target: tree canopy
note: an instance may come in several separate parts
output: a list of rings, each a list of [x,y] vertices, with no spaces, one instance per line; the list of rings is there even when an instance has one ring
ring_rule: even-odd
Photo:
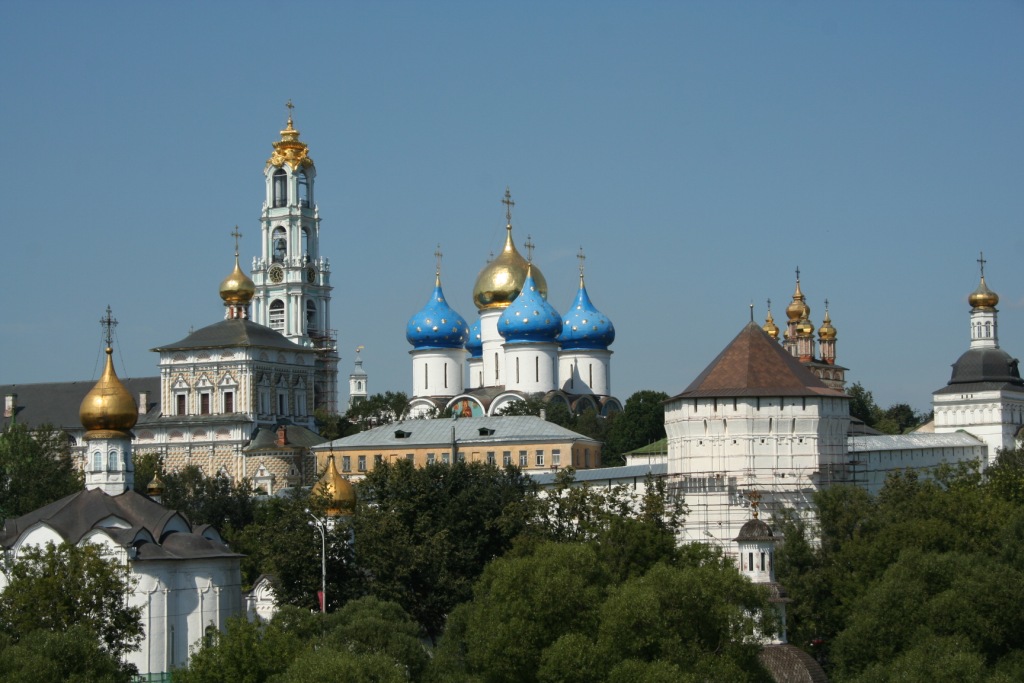
[[[63,497],[82,490],[84,483],[82,474],[75,468],[70,452],[68,437],[64,432],[48,425],[32,430],[19,422],[9,425],[0,432],[0,522],[6,518],[18,517]]]

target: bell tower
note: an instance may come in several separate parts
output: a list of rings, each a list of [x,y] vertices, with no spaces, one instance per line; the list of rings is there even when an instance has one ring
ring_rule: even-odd
[[[314,408],[323,408],[333,412],[337,411],[338,375],[337,335],[330,323],[330,268],[328,260],[319,253],[320,216],[314,200],[315,166],[308,152],[308,145],[299,140],[299,131],[294,128],[292,114],[293,105],[290,100],[286,105],[289,111],[285,129],[280,131],[281,139],[273,143],[274,150],[264,169],[266,193],[261,216],[261,255],[253,260],[252,276],[256,289],[253,304],[253,321],[278,331],[292,342],[317,349],[317,376],[314,394]]]

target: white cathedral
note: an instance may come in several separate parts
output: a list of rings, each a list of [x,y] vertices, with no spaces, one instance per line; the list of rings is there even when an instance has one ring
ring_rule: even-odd
[[[591,408],[600,416],[623,410],[621,402],[611,394],[611,345],[615,337],[614,325],[591,302],[584,281],[583,254],[580,250],[579,290],[564,317],[548,301],[547,281],[532,259],[533,244],[527,239],[528,260],[523,258],[513,241],[511,209],[514,204],[506,188],[506,234],[503,250],[478,273],[472,298],[479,314],[472,326],[448,304],[441,287],[440,253],[435,254],[438,260],[434,288],[426,305],[409,319],[405,333],[412,350],[413,389],[409,407],[412,417],[434,415],[447,410],[466,417],[498,414],[505,406],[531,395],[542,395],[546,403],[559,402],[577,414]]]

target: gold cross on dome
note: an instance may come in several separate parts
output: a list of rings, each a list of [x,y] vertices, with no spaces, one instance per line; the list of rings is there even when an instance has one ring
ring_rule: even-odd
[[[798,283],[800,280],[800,270],[798,266],[796,269],[796,279]]]
[[[108,305],[106,309],[106,314],[104,318],[101,318],[100,322],[104,329],[106,346],[111,348],[112,342],[113,328],[118,325],[118,321],[113,318],[111,307]]]
[[[753,490],[748,494],[748,498],[750,501],[753,516],[756,520],[758,518],[759,514],[758,508],[761,497],[760,491]]]
[[[511,198],[510,190],[507,185],[504,197],[501,202],[506,205],[506,217],[509,224],[511,223],[511,210],[515,203]]]
[[[230,234],[234,237],[235,241],[235,253],[237,257],[239,250],[239,240],[242,236],[242,234],[239,230],[238,226],[236,225],[233,230]]]
[[[436,251],[435,249],[434,255],[436,259],[436,274],[440,275],[442,257],[443,255],[441,251],[441,245],[437,243]]]
[[[980,266],[980,272],[982,279],[984,276],[984,268],[986,261],[983,256],[983,252],[980,252],[979,258],[977,261]]]
[[[526,242],[524,244],[527,250],[528,254],[528,262],[532,263],[532,255],[535,245],[532,241],[532,237],[528,234]]]
[[[584,272],[584,262],[586,258],[582,246],[580,246],[577,257],[579,264],[579,269],[581,277],[583,276]]]
[[[771,304],[771,300],[769,297],[767,300],[767,305],[768,311],[770,314]]]

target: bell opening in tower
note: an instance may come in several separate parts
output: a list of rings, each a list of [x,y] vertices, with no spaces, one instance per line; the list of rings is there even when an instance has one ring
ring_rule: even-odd
[[[275,208],[280,207],[285,207],[287,204],[287,175],[283,168],[279,168],[274,174],[273,179],[273,205]]]

